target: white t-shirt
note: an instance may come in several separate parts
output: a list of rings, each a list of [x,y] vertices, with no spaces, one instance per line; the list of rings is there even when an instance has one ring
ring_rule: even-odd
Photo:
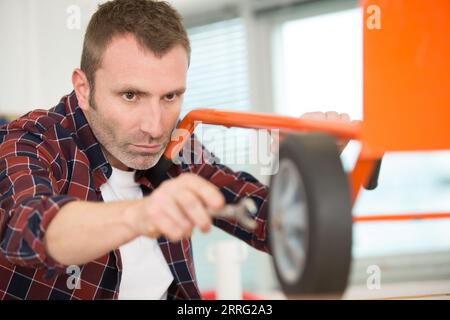
[[[123,267],[119,293],[119,299],[149,299],[153,300],[162,299],[167,299],[167,290],[173,280],[173,276],[158,244],[157,240],[142,236],[135,239],[119,248]],[[142,191],[139,185],[134,179],[135,171],[125,171],[113,168],[111,176],[106,183],[102,185],[100,189],[105,202],[138,199],[143,197]]]

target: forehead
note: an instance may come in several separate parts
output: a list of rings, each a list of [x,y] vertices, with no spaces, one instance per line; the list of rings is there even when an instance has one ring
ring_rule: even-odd
[[[136,81],[148,83],[152,83],[156,81],[163,85],[165,81],[172,85],[176,82],[178,83],[174,85],[184,85],[186,78],[186,74],[188,67],[188,55],[183,46],[177,45],[161,56],[157,56],[151,50],[141,47],[133,35],[128,34],[114,37],[106,49],[103,55],[101,65],[98,72],[111,78],[110,80],[115,81],[124,82]]]

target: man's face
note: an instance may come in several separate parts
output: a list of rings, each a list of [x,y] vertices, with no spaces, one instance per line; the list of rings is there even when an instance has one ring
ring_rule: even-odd
[[[104,53],[101,66],[95,73],[95,89],[94,95],[90,97],[90,106],[85,110],[85,114],[95,136],[102,146],[109,161],[114,167],[125,170],[129,168],[140,170],[145,170],[152,167],[157,163],[169,141],[173,130],[179,117],[183,96],[186,86],[186,75],[188,67],[188,56],[186,50],[181,46],[174,47],[162,57],[157,57],[150,51],[140,47],[132,34],[114,38]]]

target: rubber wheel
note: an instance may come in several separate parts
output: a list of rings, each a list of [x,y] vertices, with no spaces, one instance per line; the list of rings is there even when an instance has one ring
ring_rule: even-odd
[[[330,295],[334,298],[340,297],[346,289],[351,264],[352,232],[351,200],[347,176],[343,169],[336,143],[330,136],[323,134],[288,135],[282,142],[280,147],[278,172],[271,178],[269,201],[269,245],[273,256],[274,268],[282,289],[286,296]]]

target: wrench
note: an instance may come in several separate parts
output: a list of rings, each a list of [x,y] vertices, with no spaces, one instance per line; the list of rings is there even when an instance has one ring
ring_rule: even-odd
[[[232,218],[236,219],[239,224],[246,228],[250,230],[255,230],[257,226],[256,221],[252,217],[252,215],[256,214],[258,209],[253,199],[249,198],[243,198],[236,204],[231,204],[225,205],[223,209],[212,211],[211,209],[209,212],[212,217],[225,218]]]

